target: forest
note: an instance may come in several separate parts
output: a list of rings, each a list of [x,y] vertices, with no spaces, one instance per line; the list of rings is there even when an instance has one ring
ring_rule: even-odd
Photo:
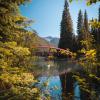
[[[60,25],[60,37],[58,47],[53,47],[51,43],[49,46],[49,42],[40,37],[37,33],[35,29],[27,29],[27,27],[30,27],[34,21],[27,18],[22,15],[20,11],[20,6],[23,5],[27,5],[28,2],[33,2],[30,0],[0,0],[0,56],[0,100],[99,100],[100,98],[100,5],[98,8],[98,18],[92,18],[90,21],[88,18],[88,14],[86,9],[83,13],[81,9],[80,9],[78,14],[77,23],[77,36],[73,31],[73,24],[69,9],[70,3],[71,3],[75,0],[65,0],[64,7],[62,14],[62,19]],[[49,81],[51,77],[52,73],[56,76],[54,70],[51,66],[65,66],[63,71],[61,73],[61,69],[64,67],[59,67],[59,73],[56,75],[60,78],[62,90],[61,88],[61,97],[57,98],[52,97],[52,93],[50,94],[49,90],[43,91],[48,88]],[[49,62],[49,64],[45,65],[43,69],[45,73],[48,72],[47,75],[48,74],[47,78],[44,82],[43,80],[42,86],[40,83],[42,79],[40,81],[39,79],[41,75],[39,74],[42,72],[42,68],[39,66],[42,66],[41,62],[42,57],[38,57],[44,53],[46,57],[45,60],[43,58],[44,63]],[[77,84],[78,82],[79,90],[81,91],[79,97],[75,97],[75,93],[74,92],[73,85]],[[96,5],[96,3],[100,2],[100,0],[87,0],[86,5],[89,6]],[[54,91],[58,91],[59,89],[56,85],[50,90]],[[72,65],[72,71],[69,70],[70,67],[68,69],[68,71],[66,66],[70,66]],[[78,69],[73,71],[74,67],[74,65],[78,65]],[[46,45],[50,48],[49,51],[47,47],[43,47],[43,45]],[[51,67],[51,72],[50,76],[48,75],[50,69]],[[63,60],[61,59],[65,59],[64,63],[58,61],[62,61]],[[76,0],[76,3],[80,1]],[[33,63],[35,62],[39,63],[37,64]],[[41,47],[44,48],[42,51]],[[71,64],[67,63],[70,62]],[[45,49],[45,52],[43,51]],[[52,65],[53,62],[54,65]]]

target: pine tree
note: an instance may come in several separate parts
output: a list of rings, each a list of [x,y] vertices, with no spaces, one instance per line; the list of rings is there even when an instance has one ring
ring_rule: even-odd
[[[68,48],[71,50],[72,50],[72,46],[73,42],[72,44],[73,37],[73,33],[72,22],[69,10],[69,6],[67,0],[65,0],[64,10],[63,13],[62,17],[61,26],[60,38],[58,47],[61,48],[65,49]]]
[[[83,24],[83,15],[81,10],[80,10],[78,15],[77,28],[78,40],[78,49],[81,49],[82,47],[81,42],[84,38],[83,29],[84,22]]]
[[[93,37],[94,41],[93,42],[94,47],[96,43],[96,36],[97,38],[96,33],[96,29],[93,27],[91,27],[91,34]],[[91,21],[94,21],[93,17]]]
[[[100,23],[100,6],[99,9],[98,20]]]
[[[99,46],[100,42],[100,28],[96,28],[95,31],[96,29],[96,37],[97,35],[96,40],[96,41]],[[99,6],[98,13],[98,17],[97,21],[100,22],[100,8]]]
[[[92,37],[90,33],[89,27],[88,18],[87,11],[85,9],[84,18],[84,27],[83,25],[84,38],[83,40],[87,42],[86,43],[84,46],[86,50],[87,48],[87,50],[91,48],[92,46],[91,41],[92,43]]]
[[[97,37],[98,41],[97,39],[99,45],[100,43],[100,28],[98,28],[98,32],[97,35],[98,39]],[[100,22],[100,8],[99,6],[98,18],[98,22]]]
[[[100,26],[98,29],[98,40],[97,53],[97,59],[99,63],[100,61]],[[97,70],[97,76],[100,77],[100,65],[98,65]],[[98,21],[100,24],[100,7],[99,5],[99,10]],[[98,83],[98,85],[99,85],[99,84]]]
[[[91,27],[91,32],[94,38],[94,45],[96,45],[100,44],[100,28],[95,27]],[[95,19],[96,22],[100,22],[100,6],[98,10],[99,11],[98,14],[98,19]],[[91,20],[94,21],[94,19]]]
[[[84,28],[88,33],[89,31],[89,27],[88,20],[87,11],[85,9],[84,18]]]
[[[77,52],[78,48],[78,44],[77,37],[76,35],[73,35],[73,52]]]
[[[16,0],[12,1],[14,0],[9,0],[9,3],[8,0],[2,1],[4,0],[1,0],[0,3],[0,19],[3,19],[1,20],[0,21],[0,41],[4,41],[2,42],[8,41],[12,41],[14,38],[15,40],[15,38],[17,34],[16,34],[21,27],[20,26],[25,19],[25,17],[21,16],[19,12],[18,6],[16,5],[19,5],[23,3],[24,3],[25,0]]]

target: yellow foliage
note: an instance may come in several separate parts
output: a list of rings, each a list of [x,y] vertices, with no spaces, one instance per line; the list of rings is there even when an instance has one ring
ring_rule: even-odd
[[[0,77],[1,80],[2,78],[5,82],[9,82],[13,84],[20,85],[28,85],[33,82],[35,82],[33,80],[34,78],[32,74],[28,73],[23,73],[23,72],[19,74],[12,74],[5,72],[7,73],[2,74]]]
[[[96,21],[98,20],[92,20],[94,21],[90,21],[90,23],[88,24],[90,24],[92,28],[100,28],[100,22]]]
[[[92,58],[96,57],[96,50],[95,49],[91,49],[91,50],[86,51],[85,56],[88,58]]]
[[[36,88],[34,88],[32,89],[33,93],[36,93],[40,91]]]
[[[54,59],[54,56],[48,56],[48,59]]]
[[[58,51],[54,48],[52,48],[51,47],[50,52],[56,53]]]
[[[29,48],[17,47],[15,47],[14,50],[14,54],[18,55],[19,56],[23,56],[31,54],[30,53]]]

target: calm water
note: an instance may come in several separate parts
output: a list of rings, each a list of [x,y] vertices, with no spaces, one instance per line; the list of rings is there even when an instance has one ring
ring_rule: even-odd
[[[42,92],[44,96],[48,94],[49,96],[50,94],[51,99],[54,100],[62,100],[61,95],[62,95],[62,91],[61,84],[59,76],[53,76],[49,77],[39,77],[40,82],[40,86],[45,82],[48,80],[48,86],[43,88],[42,86]]]
[[[42,58],[39,58],[41,59],[37,62],[35,62],[33,63],[37,66],[36,73],[38,75],[38,79],[39,81],[38,86],[41,90],[42,94],[41,94],[43,98],[43,100],[45,100],[45,96],[48,96],[48,94],[51,98],[51,100],[62,100],[62,92],[61,81],[59,75],[65,72],[73,71],[73,70],[77,69],[77,66],[79,66],[75,63],[69,62],[65,60],[48,61],[46,61]],[[80,91],[79,87],[78,82],[75,82],[73,86],[74,90],[74,98],[75,96],[74,100],[80,100]]]

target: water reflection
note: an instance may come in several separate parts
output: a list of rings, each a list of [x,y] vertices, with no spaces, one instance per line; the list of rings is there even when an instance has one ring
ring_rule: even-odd
[[[48,79],[48,86],[47,87],[46,86],[44,88],[42,87],[41,91],[42,90],[42,95],[43,95],[43,97],[46,95],[49,94],[50,97],[51,97],[51,100],[62,100],[61,95],[62,95],[62,92],[61,92],[61,82],[60,82],[60,79],[59,76],[51,76],[51,77],[39,77],[39,80],[40,80],[40,85],[39,86],[41,88],[41,84],[43,86],[44,83],[47,82]],[[48,93],[49,92],[49,93]]]
[[[75,99],[73,100],[80,100],[80,88],[77,81],[76,83],[75,81],[74,86],[74,95]]]
[[[80,100],[80,92],[78,83],[73,81],[72,74],[71,72],[75,70],[75,68],[76,70],[78,65],[74,62],[72,62],[64,60],[47,61],[44,60],[46,59],[40,58],[40,59],[38,62],[34,62],[34,65],[37,66],[36,73],[38,77],[39,82],[40,81],[38,85],[39,88],[41,88],[42,96],[44,97],[49,95],[51,98],[51,100],[67,100],[63,98],[62,97],[64,92],[66,96],[68,94],[70,93],[74,95],[74,98],[72,99],[76,100]],[[45,85],[47,84],[47,86],[43,86]],[[44,98],[43,98],[44,100],[46,99]],[[66,87],[65,85],[66,83]]]

